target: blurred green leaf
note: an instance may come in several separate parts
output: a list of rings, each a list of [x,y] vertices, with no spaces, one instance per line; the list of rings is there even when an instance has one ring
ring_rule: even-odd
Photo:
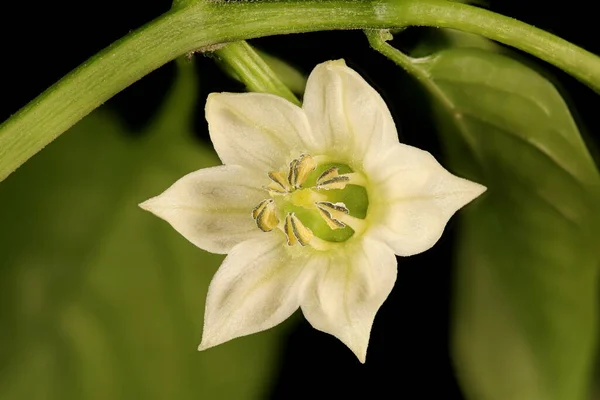
[[[489,4],[489,0],[447,0],[450,1],[460,3],[470,4],[480,6],[488,6]]]
[[[432,96],[438,125],[446,145],[453,171],[487,186],[489,191],[464,211],[459,231],[455,291],[453,353],[459,379],[470,400],[582,400],[587,398],[597,336],[598,309],[597,305],[599,256],[595,247],[600,236],[599,201],[599,175],[565,103],[553,85],[536,72],[508,56],[495,53],[488,49],[452,48],[415,61],[414,65],[421,71],[421,80]]]
[[[412,49],[410,53],[411,57],[416,58],[426,57],[436,53],[456,47],[463,48],[475,48],[495,53],[507,53],[509,50],[496,43],[481,36],[477,35],[450,29],[428,28],[422,34],[421,39],[416,47]]]
[[[275,331],[236,340],[205,352],[198,352],[207,286],[222,258],[197,249],[162,221],[137,207],[138,203],[159,193],[187,172],[219,163],[214,153],[196,143],[189,128],[195,100],[196,85],[192,66],[185,67],[162,111],[142,136],[130,135],[113,115],[101,110],[86,118],[0,185],[0,347],[0,399],[68,399],[254,399],[263,397],[275,355]]]
[[[172,4],[172,8],[180,8],[186,6],[189,2],[190,4],[189,0],[173,0]]]

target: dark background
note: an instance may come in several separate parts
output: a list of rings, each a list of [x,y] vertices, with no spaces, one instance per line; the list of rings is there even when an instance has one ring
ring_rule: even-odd
[[[448,345],[449,338],[452,242],[455,223],[451,222],[442,240],[431,250],[424,254],[399,260],[399,275],[396,287],[376,317],[366,365],[360,365],[351,352],[331,336],[316,331],[304,322],[288,337],[280,360],[281,368],[270,393],[264,395],[275,399],[367,396],[371,398],[388,398],[427,399],[441,396],[445,399],[462,399],[452,368]],[[38,1],[2,3],[0,30],[1,55],[0,94],[0,122],[5,119],[75,67],[105,46],[167,10],[171,4],[169,0]],[[399,126],[401,140],[440,155],[439,146],[426,112],[426,105],[409,77],[387,60],[369,49],[364,36],[358,32],[326,32],[269,38],[253,41],[256,45],[289,61],[307,74],[317,62],[342,57],[382,92]],[[577,1],[551,3],[543,0],[495,0],[488,8],[552,32],[599,55],[600,45],[594,25],[595,2]],[[109,101],[107,105],[118,111],[134,131],[138,131],[155,111],[172,79],[173,65],[167,65],[132,86]],[[557,79],[559,87],[565,93],[586,137],[597,141],[600,124],[597,114],[600,109],[600,98],[591,90],[555,68],[538,63]],[[215,91],[243,91],[242,86],[224,76],[209,57],[199,55],[197,64],[201,81],[201,102],[198,106],[196,126],[199,140],[206,140],[206,129],[202,111],[205,94]],[[410,46],[423,31],[418,29],[403,35],[396,43],[401,47]]]

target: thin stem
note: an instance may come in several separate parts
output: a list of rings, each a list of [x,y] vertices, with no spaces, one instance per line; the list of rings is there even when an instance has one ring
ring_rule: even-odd
[[[230,67],[237,77],[245,84],[249,91],[274,94],[283,97],[297,105],[300,105],[300,101],[280,79],[258,53],[245,41],[238,41],[230,43],[215,51],[215,54]]]
[[[385,30],[370,30],[365,32],[371,47],[392,61],[418,80],[428,90],[431,95],[435,96],[451,115],[456,110],[456,106],[448,96],[435,82],[431,77],[428,70],[420,66],[419,61],[405,54],[387,43],[387,41],[393,38],[391,34]],[[464,130],[468,130],[465,125],[465,120],[459,117],[456,121],[457,126]]]
[[[38,97],[0,126],[0,181],[34,154],[83,117],[118,92],[155,69],[178,56],[222,43],[270,35],[339,29],[392,29],[410,26],[431,26],[453,28],[485,36],[528,52],[561,68],[600,92],[600,58],[551,34],[512,19],[472,6],[441,0],[383,0],[361,1],[335,0],[291,0],[283,2],[260,1],[214,2],[180,0],[174,9],[115,43],[86,62]]]
[[[403,53],[386,42],[394,38],[388,30],[365,30],[364,32],[372,48],[391,60],[410,74],[420,80],[429,81],[429,76],[426,70],[418,67],[413,58]]]
[[[366,30],[365,34],[372,48],[386,57],[402,68],[421,82],[431,93],[436,95],[438,99],[442,101],[447,108],[454,109],[455,107],[444,92],[434,83],[429,74],[428,70],[419,66],[419,61],[405,54],[387,43],[387,41],[393,38],[391,34],[385,30]]]

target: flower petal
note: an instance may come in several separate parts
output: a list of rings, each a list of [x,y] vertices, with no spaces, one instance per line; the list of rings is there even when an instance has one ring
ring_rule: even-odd
[[[298,259],[294,260],[288,257],[285,247],[283,235],[266,235],[265,237],[244,242],[233,248],[224,261],[212,280],[209,289],[206,306],[203,335],[199,350],[204,350],[235,338],[268,329],[287,319],[299,307],[299,295],[303,287],[303,262]]]
[[[372,183],[372,189],[370,193],[369,208],[373,212],[374,234],[389,244],[397,255],[406,256],[417,254],[429,249],[439,240],[448,221],[456,211],[483,193],[487,188],[471,181],[455,176],[442,167],[430,153],[407,145],[399,144],[381,158],[381,164],[368,173]]]
[[[397,273],[397,261],[392,251],[385,243],[365,238],[353,245],[348,245],[351,250],[346,253],[332,254],[324,254],[311,260],[310,268],[315,274],[308,284],[300,306],[304,314],[314,328],[334,335],[349,347],[363,364],[364,363],[372,324],[376,313],[393,288]]]
[[[208,96],[206,107],[206,118],[208,122],[211,139],[220,158],[225,164],[236,164],[255,169],[265,174],[272,170],[278,170],[286,166],[287,162],[306,151],[305,141],[311,142],[312,135],[310,126],[303,110],[290,102],[280,97],[268,94],[256,93],[213,93]]]
[[[243,167],[233,165],[202,169],[182,177],[163,193],[142,203],[140,207],[167,221],[181,234],[196,246],[213,253],[226,253],[237,244],[262,234],[252,217],[252,209],[269,195],[261,188],[266,182],[257,178],[255,174]]]
[[[351,161],[357,162],[377,158],[379,152],[398,142],[397,131],[391,115],[385,103],[377,91],[370,86],[358,73],[346,66],[343,60],[324,62],[316,66],[308,78],[303,106],[318,142],[319,151],[326,154],[333,149]]]

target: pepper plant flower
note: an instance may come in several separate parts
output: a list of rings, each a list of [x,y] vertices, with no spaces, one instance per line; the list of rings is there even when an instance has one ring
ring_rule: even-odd
[[[207,98],[206,113],[211,139],[223,165],[190,173],[177,181],[163,193],[142,203],[141,207],[164,219],[193,244],[209,252],[228,254],[209,286],[200,351],[238,337],[269,329],[285,320],[300,307],[312,327],[337,337],[351,349],[361,362],[365,361],[370,332],[376,313],[393,288],[397,273],[396,255],[408,256],[428,250],[439,239],[448,220],[457,210],[484,192],[485,187],[450,174],[428,152],[399,143],[396,128],[387,106],[377,92],[341,59],[318,64],[309,76],[302,108],[278,96],[256,93],[213,93]]]

